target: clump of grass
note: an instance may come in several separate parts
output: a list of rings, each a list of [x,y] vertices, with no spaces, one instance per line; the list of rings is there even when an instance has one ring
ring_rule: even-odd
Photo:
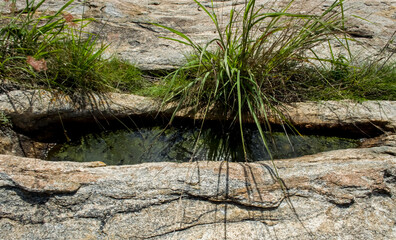
[[[357,101],[376,100],[396,100],[396,63],[391,61],[385,61],[376,59],[363,61],[356,63],[350,62],[347,57],[341,55],[335,59],[331,65],[324,67],[300,67],[304,74],[299,74],[291,75],[291,81],[286,82],[283,86],[279,86],[279,93],[277,98],[284,102],[301,101],[343,100],[344,99],[349,99]],[[291,65],[285,72],[296,67]]]
[[[247,0],[242,10],[232,9],[227,24],[223,27],[220,23],[212,3],[212,10],[195,0],[199,7],[204,10],[215,26],[218,36],[202,46],[195,43],[191,38],[179,31],[159,24],[154,24],[175,33],[178,38],[168,38],[188,46],[193,50],[192,56],[187,63],[168,76],[169,90],[164,102],[179,100],[177,111],[185,107],[192,107],[204,114],[214,105],[218,108],[223,109],[224,116],[231,116],[232,125],[239,126],[240,132],[240,139],[246,161],[247,156],[244,138],[243,123],[249,119],[255,123],[259,131],[265,147],[269,150],[264,131],[271,131],[270,117],[275,117],[285,127],[293,128],[282,113],[281,106],[283,102],[289,99],[295,99],[295,93],[286,87],[308,77],[306,69],[318,62],[334,63],[333,59],[322,59],[312,50],[315,46],[334,40],[339,42],[343,32],[344,17],[343,10],[343,1],[336,1],[321,14],[317,15],[309,14],[296,14],[288,12],[294,1],[290,1],[284,8],[277,12],[268,12],[262,7],[258,7],[255,0]],[[188,79],[185,84],[179,85],[180,79]],[[307,55],[307,50],[312,52],[311,56]]]
[[[103,57],[103,53],[107,49],[108,45],[101,43],[97,35],[87,32],[86,27],[95,19],[87,18],[76,18],[66,11],[75,0],[68,0],[55,14],[47,14],[45,10],[40,10],[45,0],[36,1],[32,0],[27,0],[25,8],[17,12],[13,11],[10,15],[1,17],[2,25],[0,29],[0,77],[31,86],[42,87],[60,90],[67,93],[94,91],[107,91],[117,89],[128,91],[138,82],[139,73],[134,66],[129,66],[124,62],[115,59],[111,60]],[[118,80],[119,76],[109,73],[115,69],[120,73],[125,69],[126,73]]]

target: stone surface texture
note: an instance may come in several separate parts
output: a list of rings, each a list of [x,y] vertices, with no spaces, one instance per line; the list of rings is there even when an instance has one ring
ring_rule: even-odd
[[[159,23],[176,29],[188,35],[198,43],[205,43],[217,36],[216,30],[210,19],[202,9],[192,0],[90,0],[86,1],[75,1],[68,11],[77,17],[82,15],[95,18],[97,22],[92,25],[92,30],[101,36],[103,40],[112,44],[109,48],[110,52],[119,56],[146,69],[161,69],[172,68],[183,63],[185,55],[192,50],[179,43],[160,38],[158,37],[176,37],[170,32],[152,25],[149,23]],[[344,1],[347,19],[346,28],[349,33],[357,39],[350,43],[356,54],[363,56],[373,54],[384,47],[391,38],[396,28],[396,0],[347,0]],[[296,0],[289,12],[319,14],[333,3],[333,0]],[[245,0],[227,0],[223,1],[213,1],[213,8],[219,17],[221,25],[225,26],[232,6],[239,10],[244,5]],[[257,0],[257,6],[263,6],[266,11],[279,11],[290,0]],[[47,0],[41,9],[54,12],[68,1]],[[4,14],[9,13],[10,1],[3,1],[0,5],[0,12]],[[202,0],[201,2],[206,8],[212,9],[211,0]],[[24,6],[25,1],[16,1],[16,8],[20,9]],[[395,44],[388,46],[387,51],[395,51]],[[334,48],[340,47],[335,44]]]
[[[11,119],[14,127],[25,133],[34,132],[38,135],[44,129],[53,126],[58,129],[62,130],[65,123],[78,124],[86,122],[90,124],[100,120],[126,120],[130,117],[135,118],[148,117],[152,119],[161,116],[169,117],[173,111],[173,106],[161,107],[161,103],[152,99],[128,94],[111,93],[104,95],[91,94],[82,99],[72,99],[71,97],[42,90],[16,90],[0,95],[0,110]],[[296,127],[311,130],[330,129],[330,131],[347,132],[352,135],[357,134],[366,137],[377,135],[382,132],[396,132],[396,101],[367,101],[360,103],[349,101],[328,101],[326,102],[303,102],[286,105],[282,107],[282,111]],[[189,115],[187,111],[181,111],[177,117],[189,117],[199,119],[203,115]],[[221,116],[214,114],[208,114],[205,119],[218,120]],[[275,117],[270,121],[277,122]]]
[[[396,239],[396,135],[389,135],[381,139],[381,146],[358,149],[339,150],[275,162],[284,187],[276,179],[272,162],[242,163],[211,162],[173,163],[154,163],[129,166],[105,166],[102,162],[83,163],[61,162],[46,162],[42,160],[0,155],[0,239],[209,239],[355,239]]]
[[[296,103],[284,106],[284,111],[297,127],[315,130],[323,128],[351,133],[376,134],[385,131],[387,135],[365,141],[362,148],[332,151],[298,158],[275,161],[276,171],[272,162],[242,163],[213,162],[171,163],[149,163],[131,166],[106,166],[102,162],[83,163],[61,162],[48,162],[33,158],[24,158],[10,155],[41,156],[47,146],[5,128],[0,128],[0,155],[0,168],[0,239],[192,239],[259,239],[396,239],[396,114],[396,103],[391,101],[354,103],[349,101],[317,103]],[[168,32],[149,24],[153,22],[175,28],[189,35],[200,44],[216,36],[215,29],[203,10],[191,0],[90,0],[74,2],[68,11],[76,16],[94,17],[97,21],[90,28],[109,44],[110,53],[115,54],[145,69],[168,69],[181,64],[189,50],[185,46],[159,37],[174,37]],[[142,97],[115,93],[100,95],[93,94],[76,98],[39,90],[20,91],[16,90],[0,94],[0,109],[12,122],[14,128],[31,136],[55,129],[65,136],[69,125],[135,118],[145,117],[170,116],[172,106],[161,107],[160,102]],[[354,50],[363,54],[372,54],[384,47],[396,29],[396,0],[346,0],[347,31],[358,40],[352,44]],[[291,11],[302,13],[312,12],[319,13],[331,4],[333,0],[296,0]],[[213,1],[215,10],[224,24],[232,6],[240,8],[245,1]],[[271,11],[277,11],[289,1],[257,0],[258,5],[262,4]],[[42,11],[54,12],[67,1],[46,0]],[[0,14],[8,14],[10,1],[0,1]],[[16,1],[16,9],[21,9],[26,1]],[[389,52],[395,51],[395,46],[391,44],[384,51]],[[204,6],[211,7],[210,0],[202,0]],[[215,114],[207,119],[219,119]],[[277,170],[282,181],[276,179]],[[34,155],[37,148],[40,154]]]
[[[104,120],[102,121],[124,119],[130,116],[137,117],[141,116],[154,118],[157,114],[160,107],[160,103],[151,99],[139,96],[124,94],[111,93],[104,95],[91,94],[84,96],[80,96],[76,99],[61,94],[53,93],[43,90],[16,90],[0,95],[0,108],[3,113],[11,119],[14,128],[23,133],[28,133],[39,136],[45,132],[50,132],[49,127],[59,135],[68,130],[68,126],[78,124],[83,128],[84,124],[98,126],[96,120]]]
[[[12,130],[10,126],[0,126],[0,154],[29,157],[34,158],[44,159],[50,148],[55,145],[52,143],[45,143],[36,141],[22,134],[16,132]]]

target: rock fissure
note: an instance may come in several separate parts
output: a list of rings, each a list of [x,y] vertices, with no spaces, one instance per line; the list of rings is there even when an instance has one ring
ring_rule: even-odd
[[[238,199],[228,198],[220,196],[203,196],[186,193],[187,197],[184,199],[189,199],[193,200],[204,201],[218,205],[224,204],[228,204],[233,205],[237,207],[246,209],[247,210],[266,210],[271,211],[269,210],[274,210],[279,207],[279,206],[283,201],[286,197],[282,198],[281,201],[275,202],[277,203],[273,206],[263,206],[258,203],[258,204],[242,202]]]
[[[11,117],[15,128],[26,134],[37,135],[44,127],[58,129],[52,134],[64,139],[64,131],[58,131],[63,128],[59,119],[60,115],[68,133],[72,131],[73,124],[93,123],[97,120],[104,119],[112,121],[120,120],[135,116],[171,116],[174,106],[168,106],[161,108],[161,104],[151,99],[131,95],[114,93],[103,96],[93,94],[85,100],[90,107],[77,107],[64,96],[52,97],[52,94],[43,90],[37,91],[26,91],[16,90],[0,96],[0,110]],[[351,101],[330,101],[319,104],[313,102],[297,103],[285,105],[284,111],[294,126],[306,132],[320,131],[326,129],[334,134],[336,133],[360,136],[377,136],[385,131],[395,132],[396,126],[396,102],[386,101],[379,103],[375,101],[368,101],[361,103],[355,103]],[[217,120],[221,117],[214,112],[207,114],[206,119]],[[199,114],[188,116],[199,120],[203,117]],[[186,112],[182,112],[175,117],[181,118],[186,117]],[[277,119],[269,118],[273,123],[277,123]],[[350,109],[347,111],[341,110],[346,106]],[[44,137],[51,138],[48,134]],[[349,116],[355,116],[352,120]],[[85,104],[77,104],[80,106]]]

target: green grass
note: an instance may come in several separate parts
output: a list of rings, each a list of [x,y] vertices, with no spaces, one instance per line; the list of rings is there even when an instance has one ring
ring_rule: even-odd
[[[95,91],[99,92],[110,91],[129,91],[141,87],[143,81],[139,70],[132,65],[113,58],[104,58],[103,54],[108,46],[100,41],[97,35],[87,32],[86,28],[94,19],[86,18],[80,19],[68,13],[67,9],[74,1],[70,0],[54,14],[47,14],[45,10],[41,9],[45,0],[38,1],[27,0],[25,9],[19,12],[14,12],[5,16],[1,16],[0,41],[0,78],[19,83],[31,87],[38,87],[58,90],[68,93]]]
[[[350,99],[359,101],[372,100],[389,100],[396,101],[396,63],[383,65],[376,63],[374,64],[363,64],[355,69],[349,69],[340,73],[339,70],[322,71],[322,75],[327,76],[328,84],[321,81],[308,82],[305,87],[307,90],[306,96],[304,96],[304,100],[335,100]]]
[[[0,41],[0,78],[20,83],[26,86],[60,90],[67,93],[94,91],[120,91],[169,100],[184,98],[183,102],[199,108],[212,101],[223,106],[225,111],[238,112],[241,100],[241,111],[249,112],[249,104],[262,115],[266,110],[264,106],[278,105],[282,102],[313,100],[328,100],[349,98],[361,101],[374,99],[395,100],[395,64],[381,65],[377,61],[358,65],[349,63],[349,57],[331,57],[319,61],[330,63],[330,67],[313,67],[309,64],[301,64],[314,61],[302,53],[312,46],[330,39],[336,33],[342,33],[342,2],[339,1],[321,16],[305,15],[298,15],[287,13],[288,6],[280,12],[263,12],[261,8],[255,6],[255,1],[248,1],[245,8],[240,11],[232,10],[228,24],[222,27],[217,18],[216,13],[204,7],[218,30],[219,36],[203,46],[198,46],[187,36],[180,32],[167,28],[179,36],[178,40],[191,47],[194,51],[187,64],[173,73],[154,77],[166,80],[152,82],[148,81],[136,66],[115,58],[104,58],[103,54],[108,46],[100,41],[97,35],[89,33],[84,29],[95,19],[80,19],[66,12],[74,0],[67,1],[56,13],[47,14],[42,5],[45,1],[27,0],[25,10],[1,16]],[[263,98],[262,102],[258,102],[257,98]],[[340,10],[337,14],[333,10]],[[257,31],[259,27],[262,32]]]
[[[9,126],[11,125],[11,121],[10,120],[7,116],[3,111],[0,111],[0,126]]]
[[[167,38],[191,47],[193,54],[186,64],[168,76],[169,90],[164,102],[179,100],[179,106],[175,112],[185,107],[193,107],[204,114],[214,105],[222,108],[225,116],[231,116],[231,121],[240,127],[241,143],[244,149],[243,122],[248,119],[253,119],[262,137],[263,142],[268,150],[267,140],[264,136],[264,131],[271,131],[269,116],[276,117],[284,126],[294,130],[280,109],[283,102],[289,98],[294,98],[293,90],[286,88],[307,77],[305,69],[315,61],[333,64],[335,59],[325,59],[305,54],[316,46],[334,40],[341,42],[339,34],[343,32],[344,17],[343,12],[343,1],[336,1],[320,15],[296,14],[288,12],[294,1],[290,1],[283,9],[277,12],[267,12],[264,7],[256,6],[256,0],[246,1],[242,10],[232,9],[228,21],[225,26],[221,25],[213,8],[206,8],[199,2],[195,0],[198,6],[205,11],[217,30],[218,36],[202,46],[195,43],[190,37],[179,31],[159,24],[154,24],[175,34],[177,38]],[[189,80],[184,86],[178,87],[179,78]],[[314,56],[318,55],[313,51]]]
[[[299,101],[315,101],[338,100],[349,99],[358,101],[375,100],[383,100],[396,101],[396,63],[391,64],[389,63],[384,66],[377,64],[367,64],[360,67],[354,66],[358,69],[349,69],[348,71],[337,69],[312,68],[308,67],[295,66],[294,73],[289,75],[289,81],[283,85],[278,86],[278,88],[273,88],[276,93],[276,98],[283,103],[287,103]],[[169,91],[180,92],[191,83],[191,76],[179,76],[173,79],[169,74],[155,75],[155,77],[164,79],[163,81],[152,83],[141,83],[137,86],[145,86],[131,89],[131,93],[159,99],[165,99],[169,98]],[[293,69],[292,65],[287,70]]]
[[[113,89],[118,91],[125,92],[134,93],[142,89],[143,89],[149,85],[147,81],[143,78],[142,73],[136,66],[125,61],[116,58],[112,58],[107,61],[102,66],[98,71],[98,74],[102,75],[103,78],[107,80],[109,84]]]
[[[284,84],[279,84],[273,88],[274,96],[280,101],[284,103],[300,101],[315,101],[338,100],[349,99],[357,101],[376,100],[385,100],[396,101],[396,63],[375,61],[367,62],[364,61],[358,64],[350,65],[335,64],[327,68],[322,67],[318,68],[303,66],[290,65],[284,70],[284,73],[289,72],[288,79]]]

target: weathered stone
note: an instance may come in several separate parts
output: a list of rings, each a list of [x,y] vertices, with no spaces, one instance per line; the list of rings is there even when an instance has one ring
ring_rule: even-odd
[[[62,239],[66,236],[77,239],[284,239],[394,239],[396,235],[396,145],[396,135],[383,138],[384,146],[370,148],[341,150],[275,162],[284,187],[276,179],[272,162],[242,163],[213,162],[173,163],[154,163],[129,166],[105,166],[101,163],[44,162],[40,160],[0,155],[0,239]]]
[[[61,135],[66,125],[81,124],[95,125],[99,121],[119,121],[126,120],[130,117],[135,119],[145,117],[155,118],[157,116],[170,116],[173,111],[173,106],[161,107],[161,102],[152,99],[134,95],[111,93],[104,95],[91,94],[83,99],[75,100],[61,94],[52,93],[42,90],[35,90],[23,91],[17,90],[0,95],[0,109],[13,121],[13,126],[25,133],[33,133],[39,135],[42,130],[51,127]],[[323,131],[323,129],[345,135],[357,135],[366,137],[378,135],[384,132],[396,132],[396,101],[366,101],[361,103],[345,100],[346,101],[306,102],[294,103],[281,107],[282,111],[297,128],[308,130]],[[184,118],[188,117],[198,119],[202,118],[202,114],[189,114],[187,110],[179,112],[176,117]],[[205,118],[209,120],[218,120],[223,117],[213,110]],[[275,117],[270,119],[273,123],[279,123]]]
[[[359,103],[353,101],[345,100],[343,101],[308,102],[302,102],[286,105],[284,113],[290,119],[291,123],[299,127],[314,130],[326,129],[332,131],[340,132],[340,130],[348,134],[359,134],[369,136],[374,132],[384,132],[388,131],[392,132],[396,132],[396,101],[367,101]]]
[[[396,138],[394,134],[364,142],[365,148],[334,151],[293,159],[274,161],[285,188],[275,179],[275,172],[271,162],[245,163],[207,162],[182,163],[157,163],[117,167],[109,167],[100,162],[91,163],[47,162],[40,160],[0,155],[0,239],[232,239],[396,239]],[[146,69],[172,68],[180,64],[189,50],[180,44],[157,37],[174,37],[166,31],[152,26],[150,21],[176,28],[202,43],[217,36],[208,16],[193,1],[181,0],[144,1],[128,0],[93,0],[88,1],[75,1],[68,11],[75,15],[94,17],[99,21],[92,25],[92,30],[111,43],[109,51]],[[63,134],[63,125],[81,123],[91,124],[97,120],[124,119],[130,117],[157,116],[161,104],[151,99],[124,94],[92,95],[77,99],[41,91],[11,91],[0,96],[0,110],[10,117],[16,129],[29,133],[39,134],[53,126]],[[396,132],[396,102],[358,102],[342,101],[317,103],[297,103],[285,106],[284,111],[297,127],[315,130],[323,128],[351,133]],[[352,44],[355,51],[371,54],[386,45],[396,28],[396,1],[360,0],[345,1],[348,16],[347,31],[359,41]],[[332,0],[297,1],[292,11],[303,12],[312,9],[317,13],[332,4]],[[0,153],[17,154],[15,146],[19,144],[14,133],[1,131],[0,136]],[[213,1],[216,10],[225,20],[232,5],[239,8],[244,1]],[[42,6],[49,11],[56,11],[65,1],[48,1]],[[269,2],[275,11],[288,1],[263,1],[257,3]],[[10,1],[2,1],[0,5],[0,14],[8,13]],[[16,1],[16,8],[21,9],[26,1]],[[172,108],[161,109],[160,114],[168,115]],[[394,45],[389,45],[386,51],[395,51]],[[202,4],[211,8],[210,1],[206,0]],[[207,119],[217,119],[214,114]],[[363,18],[352,18],[354,14]]]
[[[115,54],[146,69],[160,69],[173,68],[184,61],[184,55],[192,50],[179,43],[159,38],[160,36],[167,37],[176,37],[170,32],[152,25],[149,23],[159,23],[176,29],[188,35],[198,43],[205,43],[210,39],[217,37],[215,27],[205,12],[193,0],[163,0],[159,1],[147,0],[91,0],[87,1],[75,1],[68,11],[76,16],[81,16],[82,12],[87,17],[93,17],[98,21],[92,25],[92,30],[97,33],[108,43],[112,43],[109,49],[110,53]],[[396,28],[396,1],[392,0],[383,1],[379,0],[362,1],[357,0],[344,1],[345,16],[349,19],[346,23],[346,30],[357,40],[349,42],[355,53],[363,56],[373,54],[386,45]],[[330,7],[334,0],[296,0],[289,11],[300,13],[320,14],[324,9]],[[213,1],[213,6],[223,26],[227,23],[231,6],[240,9],[245,1],[229,1]],[[290,1],[256,0],[256,6],[263,6],[270,11],[278,11]],[[42,7],[43,11],[56,12],[66,1],[47,0]],[[11,2],[2,2],[0,6],[0,13],[10,13],[8,6]],[[212,9],[211,0],[202,0],[201,2],[206,8]],[[16,9],[21,9],[26,1],[17,1]],[[389,45],[387,51],[395,51],[395,45]],[[339,43],[333,50],[340,47]]]
[[[44,159],[49,149],[55,144],[47,143],[37,142],[22,134],[17,133],[9,127],[0,127],[0,154],[19,156],[34,158]]]
[[[76,99],[57,93],[53,93],[43,90],[30,90],[24,91],[16,90],[0,95],[0,108],[11,120],[14,128],[21,132],[33,134],[36,138],[45,140],[45,133],[59,135],[67,134],[68,126],[78,124],[98,126],[94,123],[101,120],[106,121],[117,121],[131,116],[136,117],[142,116],[154,118],[158,112],[160,103],[151,99],[139,96],[124,94],[110,93],[103,95],[95,94],[91,94],[84,96],[80,96]],[[40,138],[41,134],[44,138]]]

